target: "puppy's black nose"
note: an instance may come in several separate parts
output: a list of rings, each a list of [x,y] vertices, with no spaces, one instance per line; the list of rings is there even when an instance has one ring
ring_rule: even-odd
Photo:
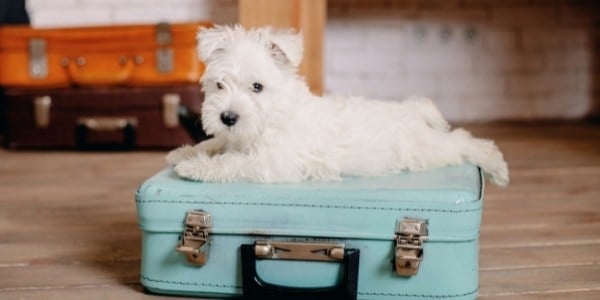
[[[239,115],[231,111],[224,111],[220,116],[222,123],[228,126],[229,127],[233,126],[237,121],[239,117]]]

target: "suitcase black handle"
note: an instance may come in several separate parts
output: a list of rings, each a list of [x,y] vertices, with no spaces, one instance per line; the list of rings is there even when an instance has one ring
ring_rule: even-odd
[[[137,125],[137,119],[133,118],[124,118],[116,117],[118,118],[106,117],[95,117],[93,118],[78,118],[75,136],[76,135],[75,139],[77,148],[81,150],[89,150],[101,148],[106,148],[124,150],[133,148],[135,144],[135,129]],[[123,140],[121,144],[109,145],[96,145],[88,143],[88,131],[116,131],[119,130],[123,131]]]
[[[255,245],[251,244],[245,244],[241,246],[243,290],[244,299],[271,299],[304,300],[308,299],[315,300],[348,299],[353,300],[357,299],[358,270],[359,260],[359,249],[344,249],[342,264],[344,273],[341,280],[334,287],[320,288],[298,288],[281,286],[268,283],[262,280],[257,274]]]

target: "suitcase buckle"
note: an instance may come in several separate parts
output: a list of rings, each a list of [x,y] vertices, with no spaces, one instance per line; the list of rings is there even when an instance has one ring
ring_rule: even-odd
[[[173,72],[174,68],[174,51],[171,46],[173,42],[173,35],[171,30],[171,26],[167,23],[162,23],[156,24],[156,43],[158,47],[156,51],[156,68],[159,73],[168,73]]]
[[[179,94],[170,94],[172,93],[163,95],[162,101],[163,109],[162,113],[163,117],[163,123],[165,127],[170,128],[174,128],[179,126],[179,109],[181,98]]]
[[[209,230],[212,226],[212,220],[211,215],[204,211],[200,210],[188,211],[185,220],[185,228],[178,244],[175,250],[186,256],[188,262],[195,265],[202,266],[206,263],[207,259],[210,242],[209,237]]]
[[[398,222],[396,230],[395,263],[394,264],[396,273],[401,276],[412,276],[417,274],[421,262],[423,258],[423,243],[428,237],[428,219],[421,219],[405,217],[404,219]]]
[[[48,73],[48,63],[47,48],[46,41],[42,39],[37,38],[33,38],[29,40],[28,48],[29,52],[29,75],[34,79],[43,79],[47,77]]]
[[[34,105],[35,109],[34,110],[35,122],[38,128],[45,128],[49,126],[50,122],[50,110],[52,102],[51,96],[43,96],[35,97],[34,101]]]

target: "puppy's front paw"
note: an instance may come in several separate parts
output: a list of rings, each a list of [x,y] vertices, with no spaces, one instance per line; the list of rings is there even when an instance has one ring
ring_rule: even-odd
[[[185,145],[181,147],[176,149],[169,152],[165,158],[168,164],[173,165],[175,165],[182,161],[192,158],[196,152],[192,146],[188,145]]]
[[[177,174],[181,177],[198,181],[206,180],[206,172],[208,169],[208,156],[204,155],[196,155],[193,159],[189,159],[181,161],[175,165],[174,169]]]

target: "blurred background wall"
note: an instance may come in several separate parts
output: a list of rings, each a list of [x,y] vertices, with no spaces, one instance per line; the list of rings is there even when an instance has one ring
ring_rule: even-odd
[[[598,99],[598,52],[599,1],[513,0],[485,0],[405,1],[329,0],[326,48],[326,86],[328,90],[361,93],[387,98],[393,98],[419,92],[434,98],[447,117],[452,120],[465,121],[481,121],[505,119],[544,119],[555,118],[568,119],[585,117],[591,114]]]
[[[329,0],[325,42],[324,86],[327,93],[355,94],[386,99],[399,99],[412,93],[432,97],[449,120],[462,122],[508,120],[579,119],[600,113],[600,33],[600,1],[594,0]],[[238,15],[236,0],[28,0],[28,8],[33,26],[44,27],[142,23],[163,21],[182,22],[208,19],[216,23],[236,23]]]
[[[237,21],[237,0],[232,0],[97,0],[25,0],[30,16],[32,26],[43,27],[120,24],[150,23],[163,21],[172,22],[185,22],[205,20],[209,19],[216,23],[231,23]]]

